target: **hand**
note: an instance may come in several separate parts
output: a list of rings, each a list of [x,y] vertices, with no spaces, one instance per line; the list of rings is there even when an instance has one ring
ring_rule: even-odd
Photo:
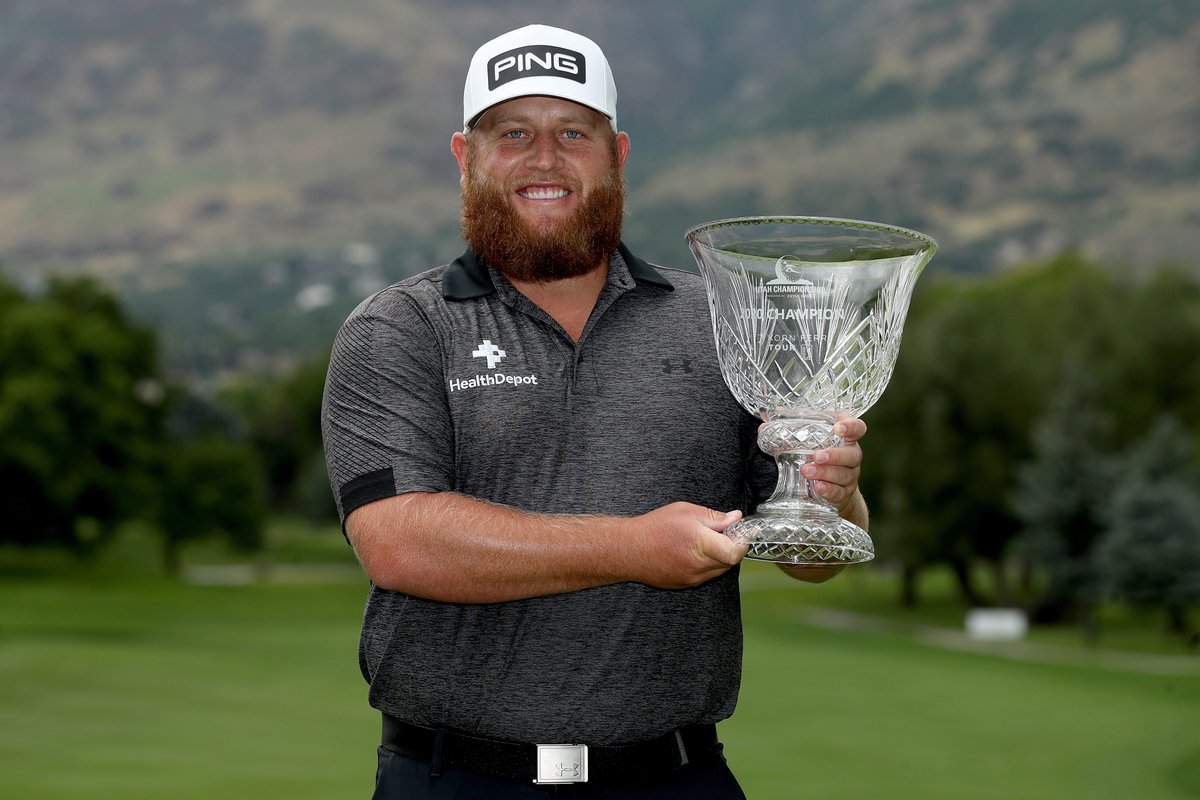
[[[677,502],[633,518],[634,548],[629,552],[634,561],[630,569],[634,580],[659,588],[671,589],[695,586],[717,577],[742,560],[748,551],[748,545],[737,543],[721,532],[741,518],[741,511],[721,512],[690,503]]]
[[[805,478],[813,481],[813,491],[834,504],[840,515],[865,528],[867,523],[866,507],[858,488],[862,455],[858,441],[866,434],[867,426],[862,420],[841,414],[833,432],[844,439],[843,446],[815,452],[812,463],[806,464],[801,471]],[[792,578],[811,583],[821,583],[834,577],[844,569],[844,565],[831,565],[821,564],[799,565],[779,564],[781,570]]]
[[[844,439],[843,446],[817,451],[813,457],[813,461],[802,468],[801,473],[807,479],[813,481],[813,491],[833,504],[843,516],[855,510],[861,501],[858,490],[862,453],[858,442],[867,433],[867,425],[861,420],[842,413],[834,428],[834,433]]]

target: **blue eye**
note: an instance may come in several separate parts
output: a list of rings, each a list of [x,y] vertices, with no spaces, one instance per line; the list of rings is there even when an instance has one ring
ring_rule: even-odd
[[[564,138],[574,140],[582,138],[583,134],[581,132],[574,130],[568,130],[563,133]]]

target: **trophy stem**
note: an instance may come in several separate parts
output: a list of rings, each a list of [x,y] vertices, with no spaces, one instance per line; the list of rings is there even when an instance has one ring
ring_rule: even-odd
[[[774,493],[751,515],[730,526],[725,533],[751,546],[746,558],[780,563],[830,565],[861,563],[874,558],[873,542],[865,531],[842,518],[832,504],[814,492],[813,482],[802,476],[802,467],[811,461],[816,450],[840,445],[842,440],[832,434],[832,421],[824,418],[785,418],[769,421],[759,432],[758,442],[761,449],[775,459],[778,469],[778,479]]]
[[[785,452],[775,455],[778,472],[778,478],[775,490],[765,503],[782,505],[795,503],[807,507],[813,505],[824,505],[832,509],[832,505],[815,493],[812,481],[803,477],[802,470],[805,465],[813,461],[813,452],[808,451],[800,452]]]

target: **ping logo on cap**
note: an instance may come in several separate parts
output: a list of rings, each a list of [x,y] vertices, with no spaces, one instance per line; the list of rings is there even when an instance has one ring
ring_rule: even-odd
[[[563,78],[586,85],[586,64],[583,54],[573,50],[547,45],[528,45],[498,54],[487,63],[488,90],[494,89],[519,78],[548,76]]]

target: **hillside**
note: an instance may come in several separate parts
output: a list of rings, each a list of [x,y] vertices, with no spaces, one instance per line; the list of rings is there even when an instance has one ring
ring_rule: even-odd
[[[264,319],[332,307],[337,318],[363,290],[457,254],[457,173],[448,151],[448,134],[458,126],[463,73],[473,48],[493,34],[534,20],[589,33],[609,51],[620,91],[620,121],[633,137],[627,241],[649,258],[689,265],[681,234],[688,226],[717,216],[794,213],[877,219],[922,229],[943,243],[936,269],[978,272],[1074,246],[1112,265],[1145,269],[1169,262],[1194,264],[1200,238],[1200,6],[1188,0],[995,0],[816,0],[812,2],[608,2],[433,3],[410,0],[96,0],[0,0],[0,265],[28,280],[50,269],[85,269],[107,275],[163,323],[254,338]]]

